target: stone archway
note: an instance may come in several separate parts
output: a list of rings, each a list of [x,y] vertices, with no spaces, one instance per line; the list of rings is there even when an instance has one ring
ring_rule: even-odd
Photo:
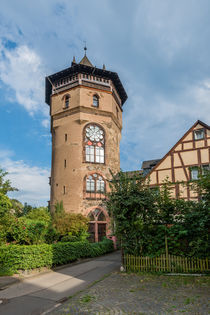
[[[90,241],[95,242],[97,242],[102,241],[103,237],[105,237],[107,234],[107,224],[108,222],[106,214],[104,210],[98,207],[96,207],[96,208],[90,211],[88,215],[89,220],[89,229],[88,231],[90,235]]]

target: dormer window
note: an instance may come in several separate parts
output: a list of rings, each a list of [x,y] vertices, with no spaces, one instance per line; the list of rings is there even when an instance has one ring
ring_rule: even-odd
[[[93,106],[95,107],[99,107],[99,99],[98,95],[94,95],[93,98]]]
[[[194,140],[200,140],[204,139],[205,133],[204,134],[204,129],[197,129],[199,130],[194,130]]]

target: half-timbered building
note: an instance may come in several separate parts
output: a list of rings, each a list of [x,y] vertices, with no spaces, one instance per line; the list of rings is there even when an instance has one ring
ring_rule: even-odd
[[[151,187],[161,186],[167,180],[173,183],[172,190],[172,197],[181,198],[188,200],[198,199],[198,196],[194,190],[189,187],[191,186],[186,184],[191,180],[195,180],[198,178],[199,172],[205,172],[206,169],[210,169],[210,126],[198,120],[169,151],[162,159],[156,160],[144,161],[142,165],[143,173],[149,179]]]

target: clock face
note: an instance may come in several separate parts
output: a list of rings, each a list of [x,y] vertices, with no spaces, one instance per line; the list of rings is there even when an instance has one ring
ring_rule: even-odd
[[[86,128],[86,136],[89,140],[97,142],[102,141],[104,137],[103,134],[103,130],[101,130],[98,126],[90,125],[90,126]]]

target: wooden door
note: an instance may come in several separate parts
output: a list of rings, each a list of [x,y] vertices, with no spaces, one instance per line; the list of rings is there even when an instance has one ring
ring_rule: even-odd
[[[106,235],[106,223],[98,223],[98,241],[102,241],[103,237],[107,236]]]
[[[95,242],[95,223],[89,223],[88,228],[89,238],[88,238],[90,242]]]

